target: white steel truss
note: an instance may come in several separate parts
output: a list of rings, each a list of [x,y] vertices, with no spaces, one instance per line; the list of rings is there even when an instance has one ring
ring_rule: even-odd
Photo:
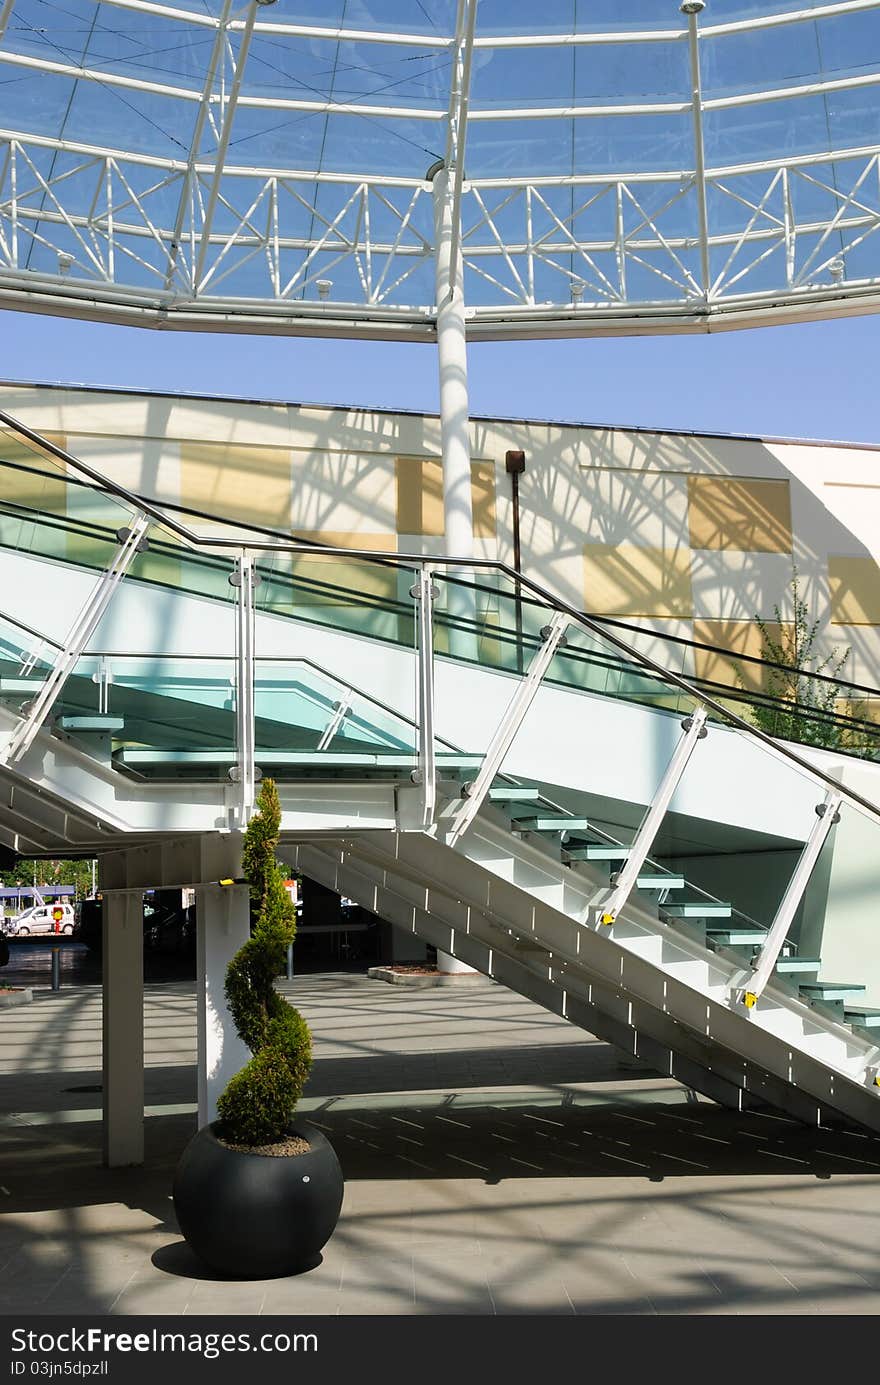
[[[202,35],[203,80],[161,79],[61,49],[22,47],[13,0],[0,0],[0,71],[113,90],[126,99],[163,99],[186,113],[187,143],[180,158],[126,146],[125,124],[116,147],[23,129],[0,129],[0,305],[170,326],[432,338],[438,314],[432,184],[422,172],[345,171],[320,157],[306,166],[240,163],[234,133],[239,115],[264,111],[325,120],[353,116],[381,131],[419,125],[444,156],[453,211],[453,256],[461,249],[468,333],[472,338],[624,331],[687,330],[867,310],[880,304],[880,142],[799,153],[714,166],[705,159],[704,121],[741,107],[789,106],[880,88],[880,72],[854,69],[706,94],[700,74],[704,44],[855,16],[880,24],[880,0],[852,0],[717,23],[708,8],[673,6],[667,28],[546,34],[481,33],[478,0],[458,0],[451,32],[396,32],[299,23],[255,1],[225,0],[214,15],[138,0],[102,0],[101,9],[128,11]],[[694,138],[683,167],[521,176],[509,157],[497,175],[468,177],[464,133],[521,122],[554,122],[557,129],[664,117],[690,121]],[[498,52],[672,44],[681,55],[682,91],[645,99],[481,103],[471,84],[471,67]],[[268,40],[358,46],[357,52],[433,56],[449,70],[446,96],[378,99],[380,88],[361,95],[280,83],[270,92],[251,78],[251,44]]]

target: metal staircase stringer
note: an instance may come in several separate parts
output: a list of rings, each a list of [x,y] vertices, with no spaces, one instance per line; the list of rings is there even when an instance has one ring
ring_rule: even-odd
[[[880,1107],[871,1094],[808,1056],[789,1049],[772,1038],[762,1048],[776,1050],[775,1073],[753,1053],[738,1052],[729,1034],[719,1039],[719,1028],[742,1026],[743,1020],[682,984],[659,974],[665,1000],[645,999],[639,991],[658,983],[658,971],[638,958],[620,958],[620,948],[608,945],[607,937],[562,920],[591,938],[607,956],[598,970],[583,958],[576,961],[517,953],[517,939],[478,909],[441,891],[396,875],[399,860],[392,855],[384,866],[378,860],[374,833],[340,843],[298,847],[298,866],[375,912],[586,1029],[649,1061],[658,1069],[731,1106],[765,1101],[814,1126],[828,1108],[877,1129]],[[368,849],[373,860],[361,860],[360,849]],[[751,1038],[766,1040],[769,1036],[752,1033]]]

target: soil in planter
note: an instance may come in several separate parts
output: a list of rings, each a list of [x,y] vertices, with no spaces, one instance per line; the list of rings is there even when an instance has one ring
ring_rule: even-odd
[[[281,1158],[294,1157],[308,1152],[311,1147],[307,1141],[296,1135],[288,1136],[280,1140],[257,1146],[229,1142],[217,1135],[218,1142],[226,1148],[238,1152]]]

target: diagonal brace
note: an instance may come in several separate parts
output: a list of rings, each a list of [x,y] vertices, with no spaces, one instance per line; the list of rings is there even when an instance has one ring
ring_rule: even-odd
[[[705,710],[700,708],[682,722],[685,734],[680,738],[652,802],[627,857],[625,865],[615,880],[612,892],[597,911],[598,923],[607,926],[613,924],[620,911],[625,905],[651,850],[670,802],[681,780],[698,742],[707,735]]]
[[[559,646],[563,642],[569,619],[565,612],[557,611],[553,615],[549,624],[541,631],[543,642],[518,685],[489,746],[476,779],[462,789],[464,801],[452,816],[451,829],[446,840],[453,847],[477,814],[539,689]]]
[[[754,971],[737,998],[748,1009],[753,1008],[771,976],[785,941],[795,913],[801,901],[820,853],[833,826],[839,821],[842,795],[829,789],[823,802],[816,806],[817,819],[810,833],[758,957]]]
[[[27,752],[108,607],[119,585],[137,556],[147,545],[146,534],[150,521],[146,515],[139,513],[133,517],[129,527],[120,529],[117,534],[120,546],[110,566],[99,578],[70,629],[46,680],[27,709],[3,753],[3,762],[9,764],[18,762]]]

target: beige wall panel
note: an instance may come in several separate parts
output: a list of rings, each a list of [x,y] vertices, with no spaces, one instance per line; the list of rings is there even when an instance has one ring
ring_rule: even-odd
[[[841,715],[869,722],[875,725],[880,725],[880,698],[871,698],[867,697],[859,699],[840,698],[835,701],[835,710]]]
[[[831,623],[845,625],[880,625],[880,567],[872,558],[830,555],[828,559],[828,566],[831,606]]]
[[[689,551],[685,549],[644,548],[625,543],[616,545],[590,544],[584,545],[584,601],[586,610],[609,615],[687,617],[692,614],[692,600]]]
[[[236,517],[243,521],[285,528],[289,527],[292,477],[291,454],[288,448],[247,447],[186,441],[180,443],[180,479],[181,503],[185,506]]]
[[[763,638],[758,625],[755,621],[694,619],[693,638],[699,644],[718,646],[731,652],[728,656],[708,649],[694,649],[694,674],[696,678],[737,686],[743,685],[750,690],[761,690],[767,687],[768,670],[740,661],[737,655],[760,659],[765,657]],[[769,621],[764,624],[770,639],[778,643],[791,626]]]
[[[398,457],[396,464],[397,497],[396,514],[396,527],[399,534],[441,536],[445,533],[443,493],[442,460],[433,458]],[[475,538],[494,538],[496,531],[495,464],[489,461],[471,462],[471,480]]]
[[[348,594],[383,601],[396,600],[400,583],[399,569],[350,558],[299,556],[292,558],[289,570],[295,578],[309,584],[294,595],[295,606],[345,605]],[[396,536],[321,530],[311,531],[297,530],[295,538],[353,550],[375,550],[390,553],[396,551]]]
[[[293,480],[290,525],[295,530],[391,534],[395,528],[395,470],[393,458],[364,452],[340,451],[323,451],[316,448],[309,451],[295,449],[292,454]]]
[[[787,481],[758,480],[693,475],[688,478],[690,543],[694,549],[731,549],[742,552],[790,552],[792,547],[790,494]]]

